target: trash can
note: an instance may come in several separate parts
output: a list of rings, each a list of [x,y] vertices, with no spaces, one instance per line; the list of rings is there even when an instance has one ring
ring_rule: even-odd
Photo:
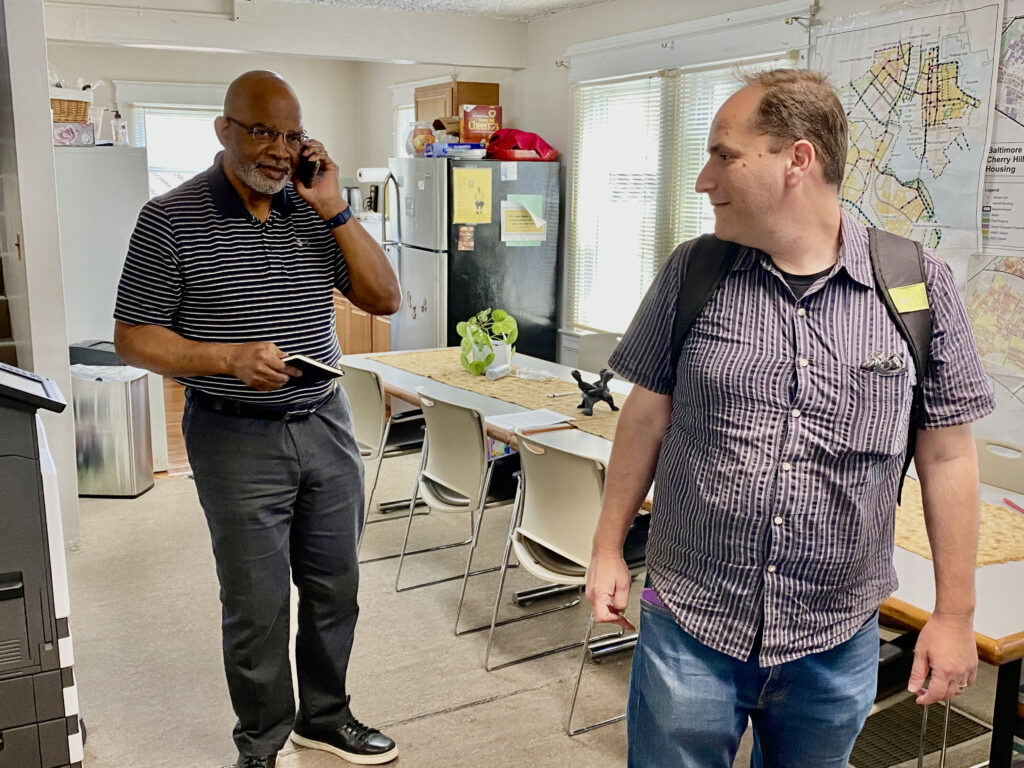
[[[86,342],[71,348],[71,378],[75,425],[79,496],[136,497],[154,486],[147,371],[124,365],[109,343]],[[90,364],[78,362],[84,358],[89,360]]]

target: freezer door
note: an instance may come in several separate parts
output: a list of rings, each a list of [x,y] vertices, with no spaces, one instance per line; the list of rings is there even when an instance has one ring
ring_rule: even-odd
[[[399,309],[391,318],[391,346],[393,350],[431,349],[445,346],[445,318],[447,314],[446,299],[443,277],[447,269],[446,253],[402,246],[398,248],[397,268],[403,301]]]
[[[398,214],[401,218],[401,231],[403,243],[413,247],[436,251],[446,250],[448,241],[447,212],[448,179],[446,158],[390,158],[389,167],[399,184],[398,205]]]

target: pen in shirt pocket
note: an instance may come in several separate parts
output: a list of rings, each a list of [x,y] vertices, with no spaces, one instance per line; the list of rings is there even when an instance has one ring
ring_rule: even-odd
[[[859,365],[861,369],[883,376],[894,376],[901,375],[907,372],[907,368],[901,355],[894,353],[887,355],[883,352],[875,352],[866,359]]]

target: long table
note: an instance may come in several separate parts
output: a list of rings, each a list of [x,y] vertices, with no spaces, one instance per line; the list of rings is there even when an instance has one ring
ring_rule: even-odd
[[[993,725],[989,768],[1009,768],[1012,762],[1014,730],[1021,728],[1016,714],[1024,648],[1024,599],[1020,596],[1024,578],[1024,560],[982,567],[976,570],[977,600],[975,619],[975,635],[979,658],[998,668],[996,694],[993,706]],[[524,407],[446,384],[386,364],[386,353],[373,353],[385,359],[371,360],[369,355],[345,355],[344,364],[373,371],[381,376],[387,394],[409,403],[418,404],[417,390],[478,410],[486,417],[526,411]],[[921,629],[931,613],[921,606],[934,606],[934,578],[931,560],[897,547],[893,558],[900,584],[897,590],[880,608],[880,614],[891,623],[910,629]],[[539,432],[534,437],[546,444],[596,458],[607,463],[611,450],[610,440],[570,428]],[[570,375],[572,368],[516,353],[513,365],[546,371],[567,382],[567,389],[576,386]],[[1024,508],[1024,495],[989,486],[982,486],[982,500],[1001,506],[1005,496]],[[488,435],[505,442],[514,442],[514,436],[502,428],[487,424]],[[610,386],[614,392],[627,394],[631,384],[613,379]]]

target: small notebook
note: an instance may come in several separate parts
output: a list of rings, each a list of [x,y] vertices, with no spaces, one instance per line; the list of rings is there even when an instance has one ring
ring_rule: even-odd
[[[296,386],[304,386],[343,376],[344,372],[337,368],[327,365],[307,356],[299,354],[294,354],[281,359],[286,364],[302,371],[302,377],[292,377],[288,382]]]

